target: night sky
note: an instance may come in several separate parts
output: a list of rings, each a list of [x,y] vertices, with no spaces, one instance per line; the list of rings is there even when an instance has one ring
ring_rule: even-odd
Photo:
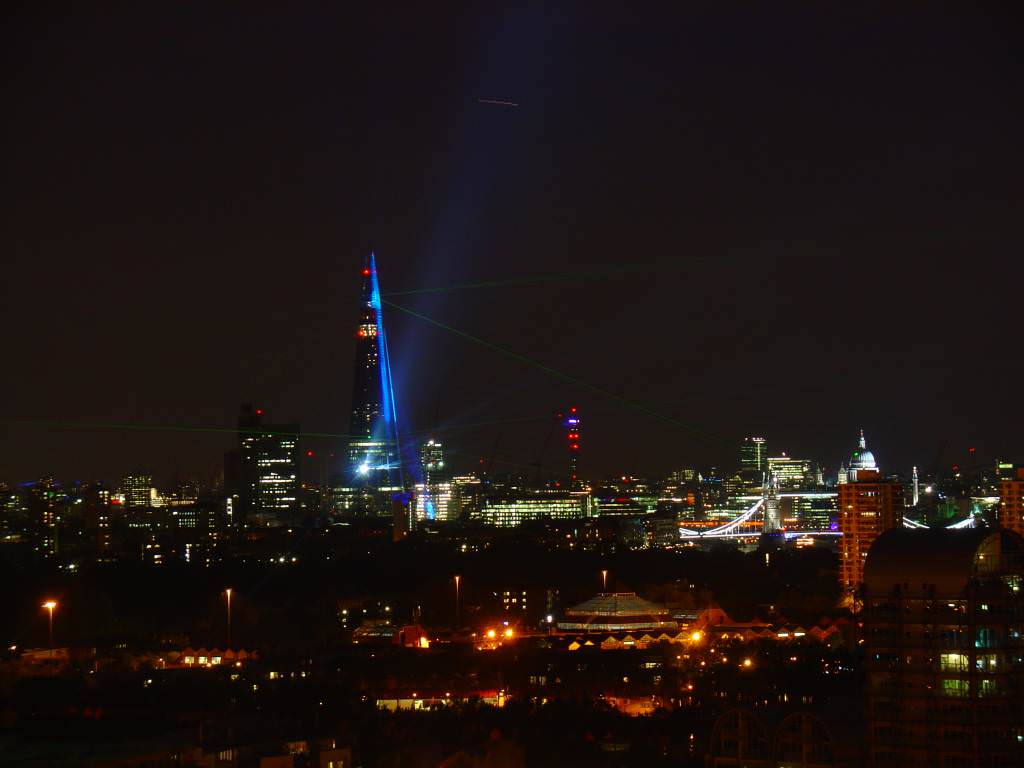
[[[574,403],[584,416],[582,475],[628,472],[656,476],[683,465],[731,464],[743,434],[766,434],[771,448],[836,464],[851,451],[862,426],[884,472],[948,466],[976,446],[978,461],[1024,457],[1022,318],[1024,195],[1024,67],[1016,18],[943,12],[937,4],[714,4],[687,4],[687,13],[527,7],[498,12],[442,12],[433,4],[303,12],[294,4],[213,3],[25,9],[4,23],[3,278],[0,299],[5,358],[0,385],[0,480],[116,478],[129,469],[151,470],[159,481],[216,473],[230,433],[103,429],[72,424],[231,428],[243,400],[314,432],[345,433],[348,423],[360,267],[368,250],[376,251],[384,293],[497,281],[506,285],[390,297],[396,303],[608,392],[580,387],[390,307],[385,309],[404,431],[443,438],[457,468],[491,456],[501,470],[555,472],[565,464],[551,414]],[[319,463],[331,441],[309,441]]]

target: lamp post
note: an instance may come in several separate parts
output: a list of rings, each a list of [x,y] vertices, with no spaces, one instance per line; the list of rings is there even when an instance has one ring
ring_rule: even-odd
[[[607,592],[607,577],[608,573],[607,569],[601,569],[602,583],[602,592]]]
[[[54,649],[53,634],[53,614],[54,610],[57,606],[57,602],[53,600],[48,600],[42,604],[42,607],[48,610],[49,643],[50,655],[52,658]]]
[[[458,630],[460,625],[460,585],[461,575],[454,575],[455,591],[455,629]]]
[[[231,647],[231,604],[232,588],[226,588],[225,592],[226,596],[227,610],[227,646],[229,650]]]

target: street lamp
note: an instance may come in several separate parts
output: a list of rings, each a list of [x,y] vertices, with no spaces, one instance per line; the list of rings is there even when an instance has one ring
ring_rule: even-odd
[[[225,592],[227,604],[227,647],[231,649],[231,604],[232,588],[226,588]]]
[[[54,646],[53,639],[53,614],[54,610],[57,606],[57,602],[53,600],[48,600],[42,604],[42,607],[48,610],[49,634],[49,641],[50,655],[53,656],[53,650]]]
[[[607,591],[607,577],[608,573],[607,569],[601,569],[602,581],[602,591],[605,592]]]
[[[460,623],[460,585],[461,575],[454,575],[455,591],[455,629],[458,630]]]

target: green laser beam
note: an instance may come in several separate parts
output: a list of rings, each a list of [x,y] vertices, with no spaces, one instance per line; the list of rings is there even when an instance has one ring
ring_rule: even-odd
[[[382,302],[397,310],[466,339],[518,362],[543,371],[556,378],[592,392],[620,405],[656,418],[680,428],[701,439],[714,443],[732,446],[730,442],[701,431],[672,417],[660,413],[642,404],[628,399],[521,354],[498,345],[386,299]]]
[[[248,434],[256,433],[260,434],[302,437],[333,438],[348,438],[350,435],[337,433],[270,430],[258,428],[237,428],[198,426],[128,424],[122,423],[16,419],[3,419],[0,423],[9,426],[28,426],[88,429],[103,429],[133,431],[154,431],[188,433],[206,433],[237,434],[241,432]]]
[[[304,438],[348,439],[353,436],[346,433],[268,430],[257,428],[238,428],[199,426],[161,425],[28,419],[0,419],[0,424],[7,426],[22,427],[34,427],[136,431],[224,434],[235,435],[239,433],[288,436]],[[542,420],[548,418],[538,416],[457,424],[409,433],[402,437],[411,439],[465,429]]]
[[[382,297],[389,297],[443,293],[453,291],[535,284],[573,280],[593,280],[627,274],[638,274],[671,271],[681,271],[685,267],[669,268],[653,265],[628,265],[618,268],[585,272],[562,273],[529,277],[468,283],[437,287],[385,292]]]

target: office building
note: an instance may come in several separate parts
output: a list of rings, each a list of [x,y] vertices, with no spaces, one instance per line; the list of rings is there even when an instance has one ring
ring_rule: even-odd
[[[225,475],[231,507],[232,522],[259,526],[272,526],[289,524],[297,519],[300,509],[300,467],[298,442],[300,429],[298,424],[271,424],[263,422],[264,410],[247,404],[242,407],[238,423],[238,448],[226,457]]]
[[[398,442],[397,413],[391,376],[388,346],[383,321],[382,303],[375,257],[371,252],[363,268],[359,318],[355,328],[356,350],[347,459],[344,483],[371,489],[400,489],[403,484]]]
[[[449,521],[452,508],[452,482],[435,482],[430,484],[422,483],[416,484],[414,488],[415,496],[415,518],[416,522],[431,521]]]
[[[591,513],[591,498],[589,493],[584,491],[520,490],[506,493],[485,495],[480,508],[471,518],[487,524],[502,527],[514,527],[527,520],[546,519],[572,519],[589,517]]]
[[[121,484],[121,491],[124,496],[124,504],[127,510],[134,511],[153,507],[154,491],[151,475],[139,473],[124,475]]]
[[[867,719],[870,765],[879,767],[1005,766],[1024,765],[1024,564],[1024,540],[1006,529],[944,530],[895,529],[882,534],[871,549],[864,572],[864,638],[867,681]]]
[[[786,489],[799,488],[815,484],[815,473],[813,464],[810,460],[793,458],[783,453],[779,456],[766,458],[767,472],[776,476],[780,487]]]
[[[765,437],[745,437],[740,447],[740,472],[751,477],[756,476],[759,480],[767,468],[767,446]]]
[[[429,438],[420,448],[420,471],[422,482],[415,484],[415,520],[420,521],[446,520],[448,516],[448,506],[451,494],[451,484],[442,482],[445,466],[442,442]]]
[[[1017,468],[1014,476],[1007,473],[999,479],[999,525],[1019,535],[1024,536],[1024,468]]]

